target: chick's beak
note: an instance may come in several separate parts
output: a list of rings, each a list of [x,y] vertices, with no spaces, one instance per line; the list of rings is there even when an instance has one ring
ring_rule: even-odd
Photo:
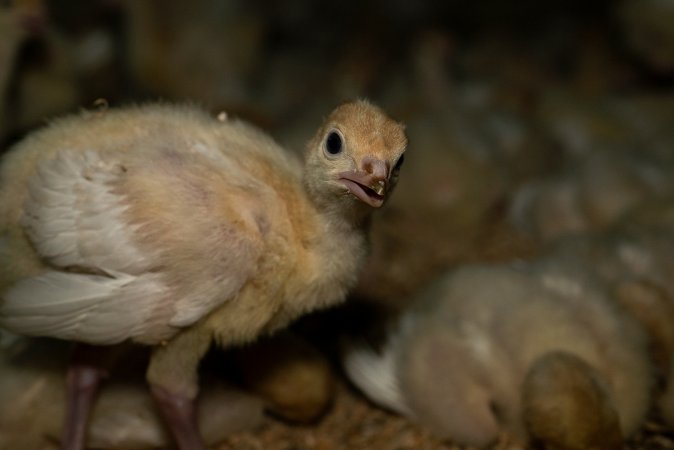
[[[379,207],[383,205],[388,185],[389,164],[385,161],[371,157],[365,157],[361,163],[361,170],[344,172],[339,173],[339,179],[351,193],[360,200],[373,207]]]
[[[377,195],[384,196],[386,191],[386,183],[384,180],[380,180],[369,186],[369,188],[373,190]]]

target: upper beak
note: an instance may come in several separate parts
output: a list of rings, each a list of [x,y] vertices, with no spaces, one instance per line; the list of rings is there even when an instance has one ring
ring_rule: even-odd
[[[383,205],[388,186],[388,179],[389,165],[384,161],[368,157],[363,160],[362,164],[363,170],[344,172],[339,173],[339,179],[347,188],[352,194],[365,203],[373,207],[379,207]]]

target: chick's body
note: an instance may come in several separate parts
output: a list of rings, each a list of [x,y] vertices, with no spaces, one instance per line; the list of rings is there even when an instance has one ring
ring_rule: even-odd
[[[216,328],[218,339],[226,342],[250,340],[265,327],[279,326],[315,301],[329,304],[341,299],[352,281],[364,251],[362,234],[339,229],[319,215],[302,189],[301,168],[269,139],[241,122],[219,123],[194,111],[152,107],[88,117],[85,131],[79,118],[64,120],[30,139],[8,157],[3,167],[3,228],[10,237],[2,256],[4,267],[15,267],[3,282],[5,294],[2,322],[8,327],[27,334],[38,334],[49,322],[52,336],[108,345],[128,338],[153,345],[170,338],[180,329],[210,315],[204,326]],[[42,307],[28,326],[25,317],[11,315],[12,308],[28,307],[26,302],[39,302],[47,308],[49,295],[31,299],[29,294],[46,283],[53,296],[84,283],[98,295],[111,295],[110,302],[91,301],[100,308],[109,308],[105,322],[118,322],[107,326],[88,313],[87,299],[80,305],[47,315]],[[237,305],[254,298],[258,300],[243,310]],[[235,322],[226,318],[239,313]],[[241,313],[255,320],[242,320]],[[227,327],[215,325],[227,321]]]
[[[306,170],[269,137],[244,122],[215,119],[193,108],[153,105],[62,119],[28,137],[4,158],[0,181],[0,325],[24,335],[43,335],[95,344],[114,344],[128,339],[157,346],[147,374],[151,383],[192,398],[196,395],[196,365],[213,339],[223,346],[244,342],[280,327],[303,312],[341,301],[354,281],[365,254],[365,232],[369,211],[385,199],[368,186],[378,183],[390,189],[395,182],[395,163],[407,143],[401,127],[365,101],[342,105],[332,113],[307,148]],[[326,150],[326,134],[333,137],[332,154]],[[375,169],[385,166],[386,174]]]

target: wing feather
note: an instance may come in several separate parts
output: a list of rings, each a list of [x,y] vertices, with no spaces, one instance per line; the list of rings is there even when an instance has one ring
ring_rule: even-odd
[[[21,334],[54,337],[98,344],[111,344],[130,338],[141,340],[160,339],[171,335],[176,330],[168,323],[172,308],[166,286],[160,274],[152,271],[153,257],[141,252],[132,239],[135,228],[124,221],[123,214],[126,207],[121,196],[114,190],[124,172],[123,167],[113,161],[105,160],[95,151],[61,151],[53,158],[40,161],[28,186],[28,195],[23,207],[21,223],[37,253],[55,269],[17,282],[6,291],[0,304],[0,324]],[[162,324],[161,314],[167,315]],[[165,303],[162,313],[161,302]]]
[[[355,340],[346,343],[342,355],[344,368],[350,380],[370,398],[378,404],[398,413],[409,416],[410,411],[406,404],[400,385],[396,356],[392,348],[388,346],[379,354],[364,341]]]
[[[61,267],[79,266],[137,274],[149,269],[150,259],[139,251],[130,238],[133,230],[122,218],[126,207],[113,188],[124,169],[121,165],[106,161],[93,151],[78,152],[72,151],[62,151],[57,154],[56,158],[39,162],[36,175],[29,182],[29,195],[25,203],[22,223],[39,254],[51,264]]]
[[[83,341],[93,344],[112,344],[143,335],[154,311],[154,301],[166,294],[164,284],[153,274],[137,276],[118,273],[113,276],[84,274],[50,271],[38,276],[23,279],[14,285],[4,296],[4,301],[0,306],[0,323],[8,329],[25,335],[54,337],[69,340]]]

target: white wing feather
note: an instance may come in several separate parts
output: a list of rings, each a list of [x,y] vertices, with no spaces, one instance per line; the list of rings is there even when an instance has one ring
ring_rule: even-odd
[[[38,276],[24,279],[15,284],[4,296],[4,301],[0,307],[0,322],[8,329],[25,335],[48,336],[69,340],[76,340],[96,344],[113,344],[145,333],[146,322],[153,313],[154,300],[163,294],[164,287],[154,274],[135,276],[118,273],[113,277],[50,271]]]
[[[121,166],[102,160],[96,152],[64,152],[59,153],[55,159],[43,161],[39,164],[37,172],[29,183],[29,197],[25,203],[22,223],[38,252],[45,260],[59,267],[78,266],[97,268],[137,274],[146,271],[149,263],[148,258],[142,255],[130,240],[130,235],[134,230],[122,218],[125,206],[121,203],[119,195],[113,192],[112,184],[122,171]]]
[[[151,259],[141,254],[131,240],[133,228],[123,221],[124,206],[121,197],[113,191],[114,182],[124,170],[120,166],[104,160],[95,152],[62,151],[55,158],[41,161],[29,184],[29,194],[24,206],[22,224],[36,250],[45,261],[65,271],[54,270],[21,280],[4,293],[0,308],[0,323],[8,329],[25,335],[48,336],[97,344],[112,344],[129,338],[166,335],[173,332],[168,324],[158,325],[152,316],[159,302],[166,299],[166,289],[159,275],[149,271]],[[80,269],[91,273],[76,273]]]
[[[342,358],[345,371],[351,381],[374,402],[395,412],[409,417],[410,413],[401,391],[396,364],[396,355],[391,345],[387,345],[379,355],[366,341],[351,342],[345,345]]]

